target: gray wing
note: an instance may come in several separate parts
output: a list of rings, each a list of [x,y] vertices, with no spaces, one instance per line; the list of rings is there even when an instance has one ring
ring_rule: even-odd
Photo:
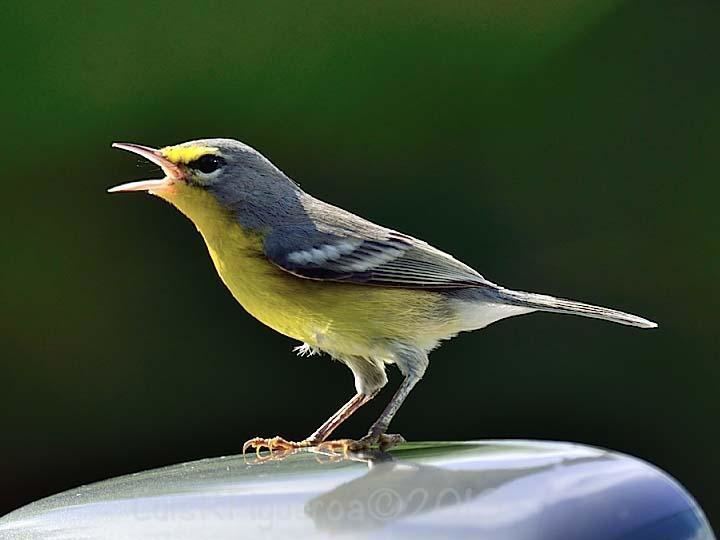
[[[424,242],[398,232],[374,224],[346,211],[315,200],[315,205],[306,209],[309,219],[299,223],[275,226],[265,239],[265,253],[272,262],[284,270],[302,278],[404,288],[454,288],[496,286],[470,267]]]

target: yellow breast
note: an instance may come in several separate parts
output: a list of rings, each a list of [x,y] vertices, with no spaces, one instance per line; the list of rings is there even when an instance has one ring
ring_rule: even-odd
[[[204,239],[219,275],[239,303],[253,316],[276,331],[324,350],[346,354],[367,355],[387,341],[407,341],[430,349],[438,340],[458,332],[449,316],[443,316],[442,298],[435,292],[368,286],[304,279],[288,273],[270,262],[263,253],[263,233],[246,230],[206,192],[182,186],[167,198],[194,222]]]

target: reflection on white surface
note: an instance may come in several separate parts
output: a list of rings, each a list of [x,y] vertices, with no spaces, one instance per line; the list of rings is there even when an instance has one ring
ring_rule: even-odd
[[[654,538],[646,533],[654,527],[674,527],[673,540],[714,538],[694,502],[673,479],[645,463],[629,457],[579,445],[514,441],[492,441],[461,444],[407,445],[389,455],[377,455],[365,461],[318,462],[316,456],[303,452],[279,461],[248,463],[241,457],[214,458],[108,480],[41,500],[0,519],[0,539],[144,539],[171,538],[175,539],[298,538],[358,537],[367,538],[472,538],[518,540],[572,538],[579,540]]]

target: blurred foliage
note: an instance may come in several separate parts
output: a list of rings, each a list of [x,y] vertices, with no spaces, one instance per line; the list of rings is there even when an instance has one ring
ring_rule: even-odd
[[[5,2],[0,26],[5,46],[0,75],[3,165],[0,363],[3,482],[0,512],[73,485],[177,461],[237,452],[250,435],[305,436],[353,392],[351,372],[326,358],[297,358],[289,351],[294,344],[247,316],[222,286],[192,225],[167,205],[146,195],[109,196],[103,191],[110,185],[151,175],[153,170],[108,147],[115,140],[161,145],[207,136],[236,137],[258,148],[310,192],[384,224],[421,237],[463,259],[491,279],[514,288],[552,293],[624,309],[661,322],[658,331],[642,331],[595,321],[541,314],[510,320],[456,340],[434,353],[428,374],[401,411],[393,427],[413,440],[515,437],[581,441],[639,455],[669,471],[690,488],[711,515],[720,515],[718,436],[718,258],[718,143],[720,139],[720,75],[714,51],[720,50],[720,3],[709,0],[494,0],[482,2],[174,2]],[[390,396],[392,387],[344,427],[342,435],[361,435]]]

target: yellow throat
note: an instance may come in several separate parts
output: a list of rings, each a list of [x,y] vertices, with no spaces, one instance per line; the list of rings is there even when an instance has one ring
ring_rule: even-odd
[[[204,239],[219,275],[239,303],[257,319],[279,332],[319,348],[340,353],[364,356],[388,339],[418,339],[418,332],[426,335],[429,347],[433,346],[437,339],[459,331],[437,316],[439,297],[434,292],[358,285],[304,279],[291,275],[269,261],[263,251],[263,232],[246,230],[208,191],[179,183],[170,190],[157,194],[174,205],[194,223]]]

